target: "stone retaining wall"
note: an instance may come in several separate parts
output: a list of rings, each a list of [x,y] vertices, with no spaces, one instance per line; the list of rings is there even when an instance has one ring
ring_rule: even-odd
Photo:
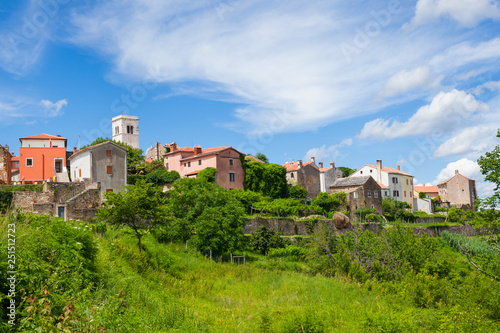
[[[281,233],[283,236],[300,235],[311,235],[307,232],[315,229],[321,224],[326,224],[327,227],[331,229],[336,229],[332,220],[318,220],[317,222],[295,221],[280,219],[265,219],[254,218],[248,219],[244,230],[245,233],[252,233],[256,232],[257,228],[262,225]],[[443,231],[470,236],[491,234],[492,230],[488,228],[482,228],[474,229],[472,225],[468,224],[464,224],[466,225],[431,227],[417,227],[413,228],[415,234],[420,235],[425,233],[430,236],[439,236]],[[377,232],[381,231],[383,227],[376,223],[367,223],[367,224],[351,226],[350,228],[339,230],[339,232],[352,231],[357,230]],[[439,218],[439,222],[443,222]]]

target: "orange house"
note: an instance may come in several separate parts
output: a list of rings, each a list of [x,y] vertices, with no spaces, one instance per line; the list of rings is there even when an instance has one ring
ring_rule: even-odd
[[[20,137],[21,145],[19,149],[19,176],[21,182],[30,183],[40,183],[47,180],[55,180],[59,182],[64,182],[69,181],[67,173],[67,151],[66,153],[67,139],[59,135],[55,136],[46,134],[39,135]]]

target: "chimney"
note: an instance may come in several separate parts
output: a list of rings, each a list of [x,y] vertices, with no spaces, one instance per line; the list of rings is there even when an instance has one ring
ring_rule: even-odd
[[[61,135],[57,135],[57,137],[61,137]]]
[[[311,162],[315,163],[315,157],[311,157]]]
[[[298,165],[300,170],[302,167],[302,160],[298,160]]]
[[[455,170],[455,175],[458,175],[459,174],[459,170]]]
[[[198,155],[202,153],[202,149],[200,145],[195,145],[194,148],[194,155]]]
[[[323,162],[319,162],[319,168],[323,168]]]
[[[400,171],[400,165],[397,165],[397,170]]]
[[[5,149],[8,153],[9,149],[9,145],[7,144],[5,144]]]
[[[171,152],[177,151],[178,150],[177,145],[175,142],[171,143],[170,146]]]
[[[377,181],[381,182],[382,178],[381,180],[382,163],[382,160],[377,160]]]
[[[73,154],[77,153],[77,147],[73,147]]]
[[[330,166],[335,169],[335,164],[336,163],[332,162],[331,161]]]

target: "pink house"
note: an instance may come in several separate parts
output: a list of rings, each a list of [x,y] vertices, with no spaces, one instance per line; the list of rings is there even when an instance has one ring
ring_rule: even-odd
[[[181,177],[197,177],[198,172],[208,167],[212,167],[218,170],[216,176],[218,185],[230,189],[243,189],[243,182],[245,174],[240,161],[240,152],[231,147],[203,148],[197,144],[193,147],[178,147],[175,142],[167,146],[167,153],[163,155],[165,166],[170,171],[174,170],[179,173]]]

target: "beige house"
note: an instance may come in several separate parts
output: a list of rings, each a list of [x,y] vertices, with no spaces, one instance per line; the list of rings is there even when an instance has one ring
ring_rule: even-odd
[[[315,158],[312,156],[310,161],[304,163],[300,160],[291,162],[287,162],[282,166],[286,168],[287,173],[286,175],[288,183],[292,185],[298,184],[305,188],[308,191],[307,198],[313,198],[317,196],[321,190],[320,177],[320,170],[315,163]]]
[[[476,192],[475,181],[460,174],[459,170],[455,170],[455,176],[448,179],[437,185],[440,198],[442,203],[450,207],[465,208],[469,208],[473,210],[476,199]]]

